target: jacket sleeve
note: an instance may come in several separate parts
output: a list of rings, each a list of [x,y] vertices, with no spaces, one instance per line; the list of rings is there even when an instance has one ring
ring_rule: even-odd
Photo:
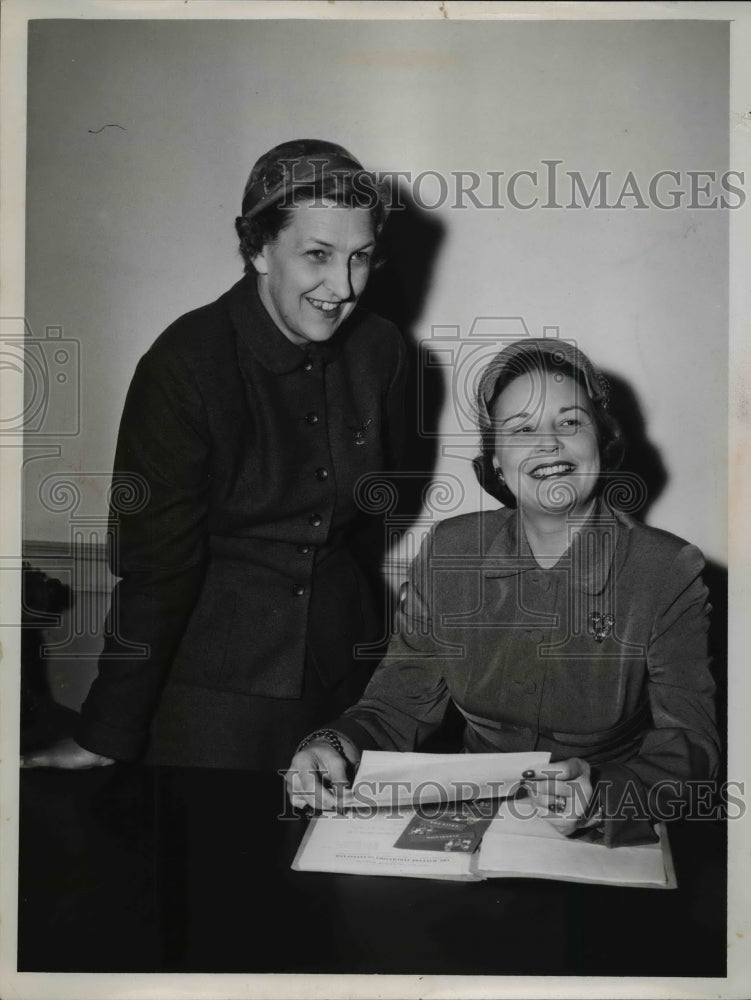
[[[710,674],[708,648],[708,620],[710,608],[701,575],[704,567],[702,555],[695,546],[686,545],[665,568],[659,582],[659,593],[647,653],[648,682],[647,688],[653,724],[644,737],[637,755],[625,763],[601,765],[596,771],[596,796],[603,810],[605,842],[612,846],[641,839],[649,829],[649,819],[671,819],[680,816],[689,802],[689,781],[715,779],[718,770],[719,744],[714,715],[714,683]]]
[[[111,569],[121,579],[113,591],[98,674],[82,708],[76,739],[84,748],[117,759],[135,759],[144,748],[164,678],[200,592],[206,565],[209,441],[202,399],[189,370],[173,355],[152,349],[139,363],[127,395],[118,438],[110,503]]]
[[[412,564],[408,582],[402,589],[396,620],[396,628],[384,657],[360,700],[331,725],[351,738],[360,749],[378,749],[398,751],[412,751],[442,724],[450,696],[441,669],[440,651],[433,636],[430,606],[430,567],[428,555],[432,539],[432,532],[424,540],[420,552]]]

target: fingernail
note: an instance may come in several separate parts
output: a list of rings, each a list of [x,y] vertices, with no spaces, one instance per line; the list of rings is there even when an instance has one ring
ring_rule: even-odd
[[[529,770],[529,769],[522,772],[522,778],[525,778],[530,779],[535,777],[535,771],[533,770]]]

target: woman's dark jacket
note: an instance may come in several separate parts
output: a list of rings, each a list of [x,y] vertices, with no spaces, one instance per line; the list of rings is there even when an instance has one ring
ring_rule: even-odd
[[[335,684],[352,666],[352,643],[363,639],[364,583],[348,544],[359,515],[353,492],[360,476],[391,465],[401,435],[405,348],[396,327],[379,317],[356,310],[329,342],[298,348],[281,334],[260,302],[254,274],[248,275],[215,302],[183,316],[167,329],[140,361],[127,396],[117,446],[111,504],[114,572],[122,578],[114,591],[99,672],[83,707],[77,739],[87,749],[119,759],[133,759],[145,749],[157,704],[178,696],[196,715],[187,723],[201,727],[201,700],[236,695],[257,701],[301,698],[306,658],[314,660],[324,684]]]
[[[702,581],[703,559],[698,549],[677,537],[603,508],[587,520],[560,561],[551,569],[542,569],[533,557],[516,511],[506,509],[457,517],[440,523],[426,538],[414,563],[393,642],[360,701],[331,725],[349,735],[361,749],[412,750],[440,725],[451,698],[465,718],[465,748],[472,752],[550,751],[552,761],[579,756],[594,765],[605,812],[607,842],[622,842],[646,827],[628,820],[675,817],[685,805],[688,779],[713,779],[717,769],[718,745],[707,647],[708,597]]]

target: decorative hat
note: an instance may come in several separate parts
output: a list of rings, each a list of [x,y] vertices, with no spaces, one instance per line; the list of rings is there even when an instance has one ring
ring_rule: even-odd
[[[529,337],[510,343],[490,361],[480,379],[477,394],[478,419],[480,428],[485,429],[491,425],[490,411],[498,393],[497,388],[500,377],[511,367],[517,375],[543,368],[546,356],[550,359],[547,366],[554,370],[557,365],[568,366],[581,375],[591,401],[607,410],[609,393],[608,383],[584,354],[570,342],[556,338],[533,338]]]
[[[344,148],[336,144],[318,139],[297,139],[280,144],[267,152],[255,163],[245,187],[242,204],[242,215],[250,220],[270,206],[283,200],[297,188],[317,184],[326,179],[364,173],[363,165]]]

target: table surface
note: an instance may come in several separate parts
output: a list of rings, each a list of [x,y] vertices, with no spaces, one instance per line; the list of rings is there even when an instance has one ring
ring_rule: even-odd
[[[306,824],[287,808],[281,777],[267,773],[145,768],[120,765],[87,772],[21,771],[18,970],[54,972],[274,972],[495,975],[725,976],[726,854],[724,828],[720,822],[677,822],[669,828],[679,886],[673,891],[572,884],[539,879],[500,879],[469,883],[292,872],[290,866]]]

